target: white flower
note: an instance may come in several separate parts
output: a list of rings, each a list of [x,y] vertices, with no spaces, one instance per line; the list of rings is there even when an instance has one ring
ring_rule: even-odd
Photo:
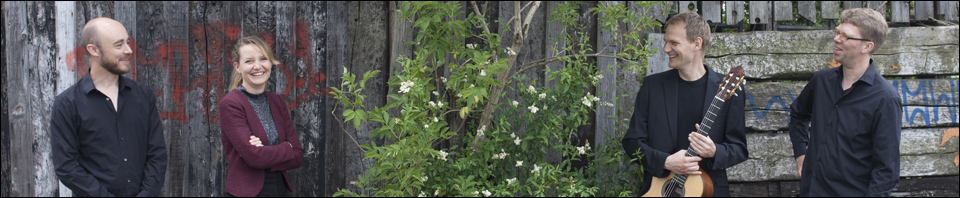
[[[439,190],[435,190],[434,196],[438,196],[439,192]]]
[[[473,44],[466,44],[466,47],[470,49],[475,49],[475,46],[477,45]]]
[[[480,72],[480,76],[486,76],[486,74],[484,70],[481,70]]]
[[[582,104],[586,105],[588,107],[592,107],[592,103],[590,99],[585,96],[585,97],[581,99]]]
[[[540,94],[539,95],[540,100],[541,99],[545,99],[546,97],[546,93],[542,93]]]
[[[592,99],[592,101],[596,101],[594,102],[599,101],[599,97],[594,96]]]
[[[516,137],[515,133],[512,133],[510,134],[511,138],[516,138]]]
[[[517,145],[521,145],[519,144],[523,141],[518,137],[516,137],[514,141],[514,143]]]
[[[425,193],[424,193],[422,190],[418,196],[419,197],[426,197]]]
[[[601,105],[606,106],[613,107],[614,105],[614,104],[607,102],[601,102]]]
[[[446,83],[447,82],[447,78],[443,77],[440,77],[443,83]]]
[[[432,91],[432,94],[436,96],[437,96],[440,94],[436,91]]]
[[[447,161],[446,156],[449,154],[445,152],[446,151],[440,150],[439,153],[441,157],[442,160]]]
[[[532,85],[528,87],[527,90],[528,92],[534,94],[538,92],[536,90]]]
[[[460,97],[462,97],[462,95],[463,94],[459,93],[457,95],[458,99]]]
[[[586,142],[584,148],[585,146],[586,150],[590,150],[591,148],[589,142],[588,141]]]
[[[585,151],[585,147],[576,147],[577,150],[580,155],[582,155],[586,153]]]
[[[397,124],[399,123],[400,119],[398,118],[394,118],[394,123]]]
[[[438,118],[437,117],[433,117],[433,122],[438,122]]]
[[[547,107],[546,103],[542,109],[543,110],[547,110],[548,106]]]
[[[470,87],[471,88],[475,87],[474,84],[470,84],[469,88]]]
[[[597,81],[603,78],[603,75],[601,74],[596,75],[598,76],[591,77],[596,81]]]
[[[431,107],[436,107],[436,103],[432,101],[430,101],[428,102]]]
[[[531,112],[535,114],[538,110],[539,112],[539,108],[533,105],[529,106],[528,108]]]
[[[536,164],[534,164],[534,169],[530,172],[533,173],[539,173],[541,168],[542,167],[540,167]]]
[[[424,128],[429,128],[429,125],[424,125]]]
[[[517,161],[516,163],[516,167],[520,167],[523,166],[523,161]]]
[[[506,159],[504,158],[510,154],[506,153],[504,153],[506,152],[502,149],[501,148],[501,153],[499,154],[494,154],[492,157],[492,159]]]
[[[410,87],[414,85],[414,83],[412,81],[408,80],[406,81],[401,83],[401,87],[400,88],[399,93],[406,93],[410,91]]]
[[[515,56],[516,54],[516,52],[514,51],[509,47],[506,48],[506,53],[511,56]]]
[[[514,100],[513,102],[512,100],[512,104],[515,108],[516,107],[520,104],[518,102]]]
[[[422,182],[426,182],[427,181],[429,177],[427,176],[423,176],[421,179]]]
[[[487,190],[484,190],[482,193],[486,196],[488,197],[491,196],[492,193]]]
[[[555,96],[551,96],[551,97],[555,102],[556,100]]]
[[[481,126],[477,131],[478,135],[477,133],[477,136],[483,136],[486,128],[485,124],[484,126]]]
[[[437,106],[441,108],[442,108],[443,104],[441,101],[437,101]]]
[[[513,184],[511,183],[517,180],[516,179],[514,176],[514,178],[508,179],[506,179],[507,183],[507,185]]]

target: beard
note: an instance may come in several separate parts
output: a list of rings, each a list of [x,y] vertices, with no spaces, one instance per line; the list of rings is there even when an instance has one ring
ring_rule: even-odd
[[[116,75],[122,75],[128,73],[130,69],[128,64],[125,68],[121,68],[119,64],[119,59],[117,59],[113,61],[107,60],[102,57],[101,58],[101,67],[102,67],[109,72]]]

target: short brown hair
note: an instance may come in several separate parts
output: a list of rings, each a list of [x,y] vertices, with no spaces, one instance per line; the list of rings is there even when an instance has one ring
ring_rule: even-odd
[[[856,8],[843,11],[840,18],[841,23],[849,23],[859,28],[860,32],[862,38],[869,40],[875,43],[875,45],[870,54],[872,54],[879,49],[884,42],[888,31],[888,25],[883,15],[879,12],[875,10],[867,8]]]
[[[694,41],[698,37],[702,38],[702,51],[705,51],[709,45],[710,37],[710,29],[708,24],[700,15],[693,11],[686,11],[678,14],[672,17],[666,22],[667,26],[674,25],[685,24],[686,36],[689,41]]]

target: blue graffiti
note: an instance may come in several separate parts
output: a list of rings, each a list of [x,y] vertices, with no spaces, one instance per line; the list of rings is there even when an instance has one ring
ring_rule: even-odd
[[[778,103],[783,109],[789,110],[790,107],[785,103],[781,96],[772,96],[767,102],[765,108],[761,110],[757,108],[755,100],[753,96],[750,92],[745,92],[745,98],[753,111],[754,115],[759,119],[763,119],[768,114],[771,109],[771,107],[774,103]],[[788,96],[791,101],[795,100],[795,98],[790,90],[786,90]]]
[[[905,118],[910,126],[915,126],[914,119],[918,114],[927,126],[931,125],[931,112],[933,115],[933,119],[934,124],[941,119],[939,117],[940,106],[947,106],[948,111],[953,112],[957,111],[956,103],[957,100],[956,93],[958,89],[958,80],[949,81],[952,92],[939,94],[934,92],[933,80],[925,79],[919,81],[917,88],[913,91],[907,86],[907,82],[902,80],[893,80],[892,84],[901,94],[902,101],[906,102],[908,97],[922,97],[923,104],[923,108],[914,108],[911,112],[905,104],[903,108]],[[950,114],[951,119],[951,123],[957,123],[957,114]]]

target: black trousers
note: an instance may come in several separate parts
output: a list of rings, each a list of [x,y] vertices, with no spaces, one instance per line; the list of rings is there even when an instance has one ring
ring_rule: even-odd
[[[287,186],[281,172],[273,172],[267,171],[265,175],[264,183],[263,187],[256,197],[287,197]],[[225,192],[225,197],[235,197],[235,196]]]

